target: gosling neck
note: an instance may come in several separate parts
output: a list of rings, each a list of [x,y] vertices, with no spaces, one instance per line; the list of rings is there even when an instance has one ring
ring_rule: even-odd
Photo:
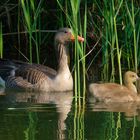
[[[127,82],[125,81],[124,83],[127,88],[132,91],[132,92],[137,93],[137,90],[135,85],[133,85],[135,84],[131,82]]]

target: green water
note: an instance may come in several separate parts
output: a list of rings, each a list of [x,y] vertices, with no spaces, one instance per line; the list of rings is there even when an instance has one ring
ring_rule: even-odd
[[[72,93],[66,92],[68,93],[28,93],[20,92],[16,93],[8,92],[7,96],[3,95],[0,96],[0,140],[60,140],[64,139],[69,140],[140,140],[140,130],[139,105],[133,104],[103,104],[97,103],[99,104],[88,103],[80,108],[75,106],[73,99]]]

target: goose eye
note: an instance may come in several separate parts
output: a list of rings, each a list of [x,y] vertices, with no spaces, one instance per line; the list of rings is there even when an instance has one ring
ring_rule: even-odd
[[[64,31],[64,33],[68,33],[68,31]]]

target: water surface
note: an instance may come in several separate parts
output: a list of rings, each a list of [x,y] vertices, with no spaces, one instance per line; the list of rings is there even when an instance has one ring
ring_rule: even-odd
[[[7,92],[6,95],[1,95],[0,98],[0,140],[6,139],[7,140],[60,140],[64,139],[69,140],[113,140],[131,140],[135,139],[136,140],[140,139],[140,110],[139,112],[140,105],[135,103],[115,104],[93,103],[87,103],[81,107],[75,104],[73,100],[73,92],[59,93],[42,93],[20,92]]]

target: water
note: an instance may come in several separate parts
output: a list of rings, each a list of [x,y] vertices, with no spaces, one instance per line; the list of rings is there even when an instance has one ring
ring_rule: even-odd
[[[130,103],[116,104],[112,104],[94,103],[90,102],[81,107],[75,105],[73,101],[73,92],[59,93],[42,93],[20,92],[7,92],[6,95],[1,95],[0,98],[0,140],[60,140],[64,139],[69,140],[131,140],[140,140],[140,108],[139,104]]]

